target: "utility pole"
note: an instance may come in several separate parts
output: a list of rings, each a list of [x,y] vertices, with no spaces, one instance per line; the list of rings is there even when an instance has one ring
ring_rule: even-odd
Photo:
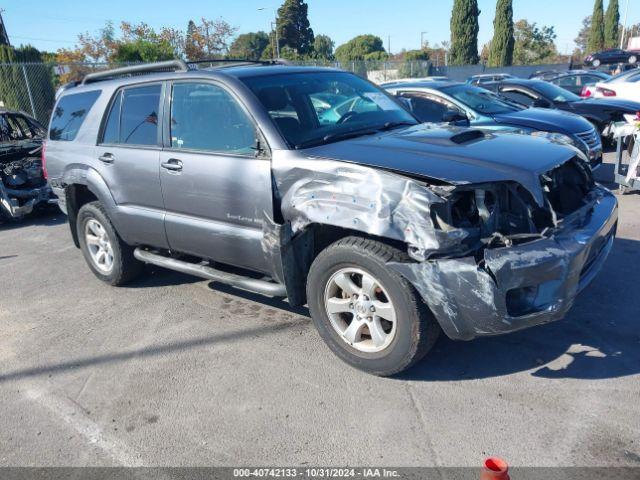
[[[390,56],[391,54],[391,37],[389,34],[388,39],[388,44],[387,51]]]
[[[420,48],[422,51],[425,47],[424,39],[424,35],[428,33],[429,32],[424,31],[422,32],[421,33],[421,37]]]
[[[7,34],[2,14],[5,10],[0,8],[0,45],[5,45],[10,46],[10,42]]]
[[[277,10],[273,10],[275,17],[274,21],[271,22],[271,26],[274,33],[275,41],[275,48],[273,48],[273,41],[272,44],[272,52],[275,52],[276,59],[280,59],[280,51],[278,33],[277,27],[277,23],[278,15]],[[256,9],[259,11],[268,11],[267,7],[263,7]]]
[[[628,16],[629,4],[629,0],[627,0],[626,5],[624,21],[623,26],[621,39],[620,44],[620,49],[624,49],[623,45],[624,45],[625,36],[626,32]]]

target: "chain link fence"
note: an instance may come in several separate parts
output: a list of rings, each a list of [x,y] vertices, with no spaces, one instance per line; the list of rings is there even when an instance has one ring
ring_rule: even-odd
[[[39,63],[0,63],[0,107],[9,110],[21,111],[35,118],[43,125],[47,125],[55,100],[55,92],[61,86],[70,82],[79,81],[88,73],[124,66],[124,64],[90,63],[51,64]],[[470,75],[498,72],[526,78],[535,71],[544,70],[566,70],[570,66],[566,64],[515,66],[500,68],[487,68],[482,65],[460,66],[436,66],[428,61],[356,61],[344,62],[307,61],[294,63],[299,65],[329,67],[351,71],[376,83],[382,83],[404,78],[420,78],[430,76],[444,76],[456,81],[465,81]],[[205,64],[197,66],[202,69]]]

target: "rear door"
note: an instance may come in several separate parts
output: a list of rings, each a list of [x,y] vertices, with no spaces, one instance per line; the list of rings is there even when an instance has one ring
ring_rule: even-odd
[[[272,196],[270,158],[256,151],[258,130],[252,118],[234,95],[221,85],[203,80],[173,82],[165,107],[168,113],[164,126],[164,149],[161,154],[160,176],[166,213],[165,226],[170,247],[174,250],[229,264],[269,273],[270,269],[261,245],[263,217],[265,213],[272,218]]]
[[[168,248],[164,227],[164,209],[159,174],[159,162],[161,146],[161,130],[159,126],[164,86],[161,82],[123,88],[118,91],[112,100],[96,150],[96,168],[107,184],[117,206],[118,224],[121,235],[130,243],[142,244],[163,248]]]

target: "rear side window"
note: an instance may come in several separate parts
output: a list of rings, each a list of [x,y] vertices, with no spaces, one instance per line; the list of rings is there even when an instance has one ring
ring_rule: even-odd
[[[87,114],[99,96],[102,91],[96,90],[94,91],[67,95],[61,98],[54,110],[52,116],[49,137],[51,140],[62,141],[70,141],[74,140]]]
[[[161,91],[161,84],[126,88],[118,93],[113,102],[107,119],[103,133],[102,143],[135,145],[142,146],[156,146],[158,142],[158,125]]]

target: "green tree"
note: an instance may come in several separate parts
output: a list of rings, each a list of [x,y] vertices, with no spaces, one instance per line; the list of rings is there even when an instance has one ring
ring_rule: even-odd
[[[195,60],[199,55],[199,50],[197,40],[198,35],[198,31],[195,23],[193,20],[189,20],[185,37],[185,42],[184,51],[185,55],[188,60]]]
[[[280,47],[288,47],[301,55],[306,55],[311,53],[313,49],[314,39],[314,34],[308,19],[308,6],[304,0],[286,0],[278,10],[278,16],[276,20],[276,26],[278,33],[278,38]]]
[[[602,50],[604,47],[604,25],[603,0],[595,0],[593,12],[591,19],[591,28],[588,40],[588,50],[591,52],[596,52]]]
[[[117,62],[152,62],[172,59],[175,58],[175,53],[173,48],[170,43],[164,40],[153,41],[142,39],[137,39],[132,41],[122,42],[117,45],[115,54],[113,60]]]
[[[588,45],[589,34],[591,30],[591,16],[586,16],[582,21],[582,26],[577,36],[574,40],[581,54],[587,53]]]
[[[403,53],[403,63],[400,65],[398,73],[401,78],[419,78],[428,76],[429,72],[429,53],[424,50],[410,50]]]
[[[555,43],[556,35],[554,27],[544,26],[540,28],[534,23],[531,24],[524,19],[516,22],[514,32],[515,39],[514,50],[514,64],[524,65],[529,64],[537,64],[550,62],[554,60],[558,53]]]
[[[450,64],[455,65],[460,65],[477,64],[479,59],[478,52],[478,30],[479,32],[478,18],[480,11],[478,7],[477,0],[454,0],[453,8],[450,23],[451,39]]]
[[[335,54],[336,59],[340,62],[357,61],[365,60],[366,56],[375,52],[385,52],[382,39],[374,35],[367,34],[358,36],[341,45],[336,49]]]
[[[514,36],[513,13],[512,0],[498,0],[496,7],[496,12],[494,20],[494,34],[490,46],[488,58],[488,63],[490,67],[499,67],[512,65],[513,59],[513,53],[515,40]]]
[[[619,38],[618,39],[619,31],[619,21],[620,17],[619,12],[618,0],[609,0],[609,2],[604,19],[604,44],[605,48],[614,48],[618,46]]]
[[[329,36],[325,35],[317,35],[314,40],[313,47],[313,52],[314,58],[322,60],[330,61],[334,59],[334,48],[335,44]]]
[[[252,32],[239,35],[232,43],[229,50],[229,56],[233,58],[238,58],[254,60],[259,60],[262,56],[265,50],[269,45],[269,35],[262,31],[257,32]]]

